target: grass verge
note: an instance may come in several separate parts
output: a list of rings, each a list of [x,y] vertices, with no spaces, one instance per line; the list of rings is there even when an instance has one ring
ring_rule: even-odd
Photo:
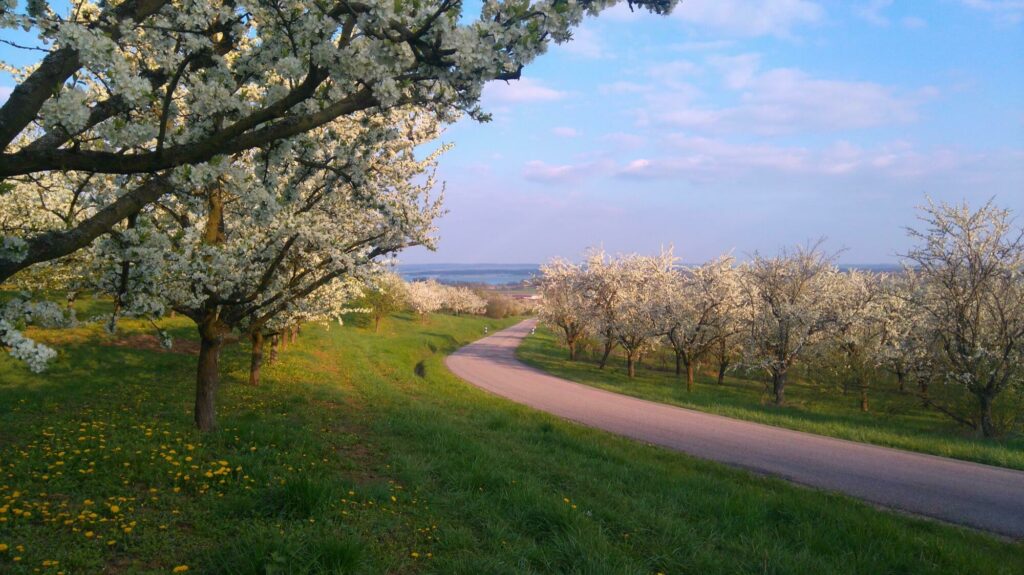
[[[881,389],[871,391],[872,409],[866,413],[860,412],[857,393],[844,394],[837,387],[812,384],[792,377],[786,388],[787,405],[779,407],[772,404],[766,387],[762,382],[735,377],[726,377],[723,385],[717,385],[717,377],[699,373],[694,392],[687,392],[685,382],[664,366],[639,368],[635,379],[628,378],[624,367],[614,360],[602,371],[591,357],[570,363],[554,332],[541,328],[518,348],[517,357],[526,364],[569,380],[644,399],[806,432],[1017,469],[1024,469],[1024,437],[1013,436],[997,440],[985,439],[958,426],[941,414],[921,408],[919,400],[910,395]]]

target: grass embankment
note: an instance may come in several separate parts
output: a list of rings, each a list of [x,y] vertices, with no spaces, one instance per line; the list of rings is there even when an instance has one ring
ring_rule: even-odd
[[[846,498],[796,487],[573,425],[493,397],[457,380],[443,368],[443,356],[483,333],[510,323],[477,318],[437,316],[424,325],[402,315],[386,323],[380,334],[356,326],[309,327],[266,373],[262,387],[245,386],[246,348],[235,345],[225,354],[219,432],[203,436],[191,424],[193,356],[102,344],[109,338],[94,328],[61,332],[61,356],[47,375],[33,375],[7,357],[0,358],[0,572],[23,573],[168,573],[181,565],[202,573],[739,573],[1020,573],[1024,568],[1024,547],[972,532],[884,512]],[[178,337],[192,336],[187,320],[168,321]],[[126,324],[129,334],[143,326]]]
[[[1018,435],[1000,440],[987,440],[967,431],[939,413],[921,407],[919,398],[880,386],[870,392],[871,410],[866,413],[859,411],[859,400],[855,390],[844,395],[837,386],[817,385],[792,377],[786,388],[786,406],[774,406],[763,382],[727,376],[723,385],[717,385],[717,377],[699,373],[694,392],[687,392],[685,382],[666,366],[639,368],[634,379],[628,378],[624,367],[614,358],[604,370],[599,369],[596,361],[585,357],[575,362],[569,361],[555,334],[540,327],[534,336],[528,337],[517,351],[517,356],[527,364],[569,380],[636,397],[751,421],[840,438],[1024,470],[1024,439]]]

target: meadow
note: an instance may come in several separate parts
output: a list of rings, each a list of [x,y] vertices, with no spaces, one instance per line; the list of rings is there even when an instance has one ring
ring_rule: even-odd
[[[1019,573],[1024,571],[1024,547],[972,531],[883,511],[842,496],[806,489],[577,426],[488,395],[456,379],[443,366],[443,356],[464,344],[517,321],[435,315],[425,323],[402,313],[386,320],[378,334],[362,317],[331,326],[307,325],[255,388],[246,385],[248,348],[238,344],[225,351],[218,431],[202,435],[192,425],[193,327],[183,318],[162,320],[179,341],[171,353],[147,345],[149,326],[127,320],[116,337],[95,326],[31,334],[56,346],[62,353],[46,374],[36,375],[4,355],[0,362],[0,573],[639,573]]]
[[[786,406],[772,405],[770,390],[757,374],[738,371],[726,376],[722,385],[717,385],[717,373],[698,372],[694,391],[687,391],[685,380],[672,371],[670,357],[654,356],[647,359],[632,379],[628,377],[621,358],[613,358],[603,370],[598,367],[596,353],[583,353],[577,361],[569,361],[557,335],[545,328],[539,328],[534,336],[527,338],[517,352],[519,359],[532,366],[570,380],[627,395],[736,418],[828,436],[1024,470],[1024,437],[1014,434],[995,439],[980,438],[976,432],[959,426],[938,412],[924,408],[913,394],[898,392],[894,382],[882,379],[870,391],[871,411],[860,412],[858,393],[854,390],[844,393],[840,385],[820,379],[820,374],[800,372],[788,383]]]

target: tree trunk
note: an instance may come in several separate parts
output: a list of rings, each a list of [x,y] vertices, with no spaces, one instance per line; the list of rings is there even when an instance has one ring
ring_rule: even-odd
[[[269,357],[268,361],[268,365],[272,365],[277,362],[278,357],[279,337],[278,333],[271,336],[271,345]]]
[[[223,337],[210,322],[204,322],[199,328],[201,342],[197,373],[194,419],[197,426],[202,432],[208,432],[216,429],[215,396],[219,380],[219,357],[223,343]]]
[[[868,387],[862,384],[859,386],[860,394],[860,411],[866,413],[869,411],[868,391]]]
[[[682,372],[682,355],[676,351],[675,356],[675,376],[681,376]]]
[[[293,343],[294,344],[297,340],[298,335],[299,331],[299,327],[297,324],[291,327],[291,343]]]
[[[375,326],[375,330],[374,328],[375,333],[379,333],[381,321],[382,317],[379,315],[375,315],[374,318]]]
[[[989,438],[995,437],[998,433],[994,420],[992,410],[992,397],[985,395],[979,395],[980,421],[982,432],[984,437]]]
[[[785,393],[786,373],[784,372],[772,373],[774,400],[775,405],[779,406],[784,405],[785,399]]]
[[[692,392],[694,388],[694,361],[686,361],[687,383],[687,391]]]
[[[614,340],[605,340],[602,357],[599,363],[599,369],[604,369],[606,365],[611,353],[615,346]]]
[[[254,386],[259,385],[261,368],[263,363],[264,349],[264,345],[265,339],[262,331],[257,329],[251,334],[252,345],[250,371],[249,378],[249,385]]]
[[[634,378],[636,369],[636,362],[635,353],[631,351],[627,351],[627,372],[629,378]]]
[[[727,360],[720,360],[718,368],[717,385],[724,385],[724,379],[729,363]]]
[[[897,369],[895,373],[896,373],[898,386],[898,391],[902,393],[905,392],[905,381],[906,375],[902,369]]]
[[[571,361],[575,361],[577,356],[577,349],[576,340],[567,341],[569,360]]]

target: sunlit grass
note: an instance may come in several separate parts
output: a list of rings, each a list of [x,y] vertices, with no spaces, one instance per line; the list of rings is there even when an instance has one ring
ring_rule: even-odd
[[[245,386],[246,348],[233,346],[225,354],[219,432],[202,436],[191,427],[194,356],[105,345],[102,333],[70,334],[51,372],[35,376],[7,357],[0,360],[0,573],[167,573],[184,566],[197,573],[833,573],[1016,573],[1024,569],[1024,548],[972,532],[883,512],[846,498],[791,486],[573,425],[486,394],[452,377],[443,366],[443,355],[510,322],[438,315],[425,324],[399,315],[386,321],[379,335],[357,325],[306,328],[277,364],[266,369],[262,387]],[[165,322],[180,337],[191,336],[189,321],[180,318]],[[145,324],[127,322],[126,332],[145,331]]]
[[[698,375],[695,391],[687,392],[685,383],[665,364],[658,363],[640,368],[635,379],[628,378],[622,365],[614,358],[604,370],[599,369],[596,361],[581,354],[580,361],[570,362],[554,334],[547,329],[538,329],[536,334],[527,338],[517,351],[517,356],[527,364],[571,380],[636,397],[823,435],[1024,470],[1024,439],[1018,435],[996,440],[984,439],[957,425],[937,412],[922,408],[919,400],[909,394],[899,394],[891,382],[880,383],[869,394],[872,406],[868,413],[861,413],[856,392],[844,394],[836,386],[814,385],[793,377],[786,389],[787,405],[781,408],[773,405],[764,383],[750,379],[727,376],[723,385],[717,385],[716,377],[703,373]]]

